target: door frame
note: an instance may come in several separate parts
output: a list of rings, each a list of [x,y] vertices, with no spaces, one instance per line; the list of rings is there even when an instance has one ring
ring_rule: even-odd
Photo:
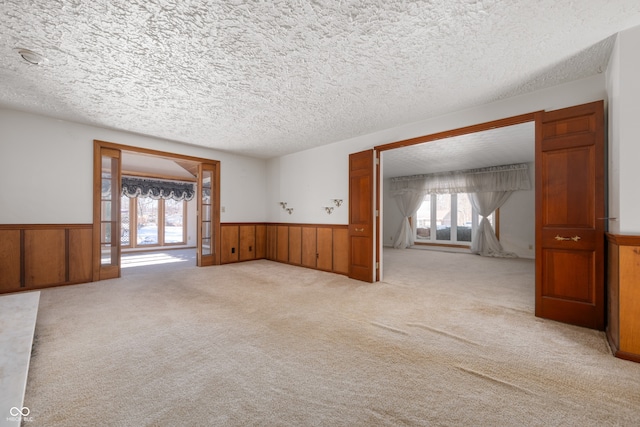
[[[94,236],[92,245],[93,257],[93,272],[92,281],[100,281],[100,235],[101,193],[99,181],[101,174],[101,153],[103,149],[120,151],[120,154],[127,152],[165,158],[178,161],[182,160],[202,164],[210,165],[214,168],[215,190],[213,203],[216,209],[213,216],[213,230],[214,234],[213,245],[214,254],[210,265],[220,265],[220,215],[219,211],[220,201],[220,161],[144,148],[126,145],[94,139],[93,170],[94,179],[93,194],[93,222]],[[200,215],[197,215],[197,242],[199,242],[201,230]],[[117,273],[114,277],[120,277],[120,255],[118,257]],[[119,255],[121,248],[120,240],[117,239],[117,250]],[[122,158],[120,156],[119,167],[119,173],[121,170]]]
[[[595,101],[590,103],[555,109],[548,112],[543,110],[469,126],[382,145],[373,148],[378,153],[385,151],[424,143],[477,132],[530,122],[534,123],[536,129],[534,139],[536,146],[536,162],[539,158],[538,149],[540,142],[540,129],[547,114],[564,110],[589,107],[604,101]],[[537,296],[543,280],[540,274],[542,260],[539,256],[541,246],[539,224],[540,209],[539,196],[540,189],[536,188],[536,213],[536,257],[535,261],[536,265],[535,291]],[[378,238],[378,245],[374,248],[376,256],[376,265],[382,267],[381,251],[383,242]],[[380,209],[380,205],[382,198],[382,186],[378,185],[375,195],[376,209]],[[606,183],[596,197],[602,197],[602,205],[606,210],[607,200]],[[379,237],[382,233],[382,220],[377,220],[374,236]],[[583,325],[601,329],[605,322],[603,314],[601,319],[597,319],[594,325]],[[603,281],[600,285],[602,289],[606,288],[604,274],[599,274],[595,279]],[[606,260],[604,256],[605,248],[601,248],[602,260],[598,261],[604,266],[601,270],[606,269]],[[606,130],[606,125],[603,118],[602,129],[602,144],[605,144],[604,137]],[[537,316],[541,315],[539,311],[539,304],[538,297],[536,297],[535,307]],[[535,173],[535,181],[538,182],[539,168],[536,164]],[[380,180],[380,169],[385,165],[379,165],[376,171],[378,175],[376,179]],[[376,280],[382,280],[381,274],[376,274]],[[606,179],[606,169],[602,175],[602,179]],[[604,239],[605,228],[603,232],[600,240]],[[605,164],[596,167],[606,168]],[[602,115],[606,114],[603,107]],[[602,212],[593,212],[597,215]],[[603,305],[603,300],[598,302]],[[606,151],[604,154],[606,160]],[[554,318],[545,316],[545,318]]]
[[[382,152],[399,148],[411,146],[479,132],[515,125],[532,122],[536,123],[542,111],[529,113],[505,118],[483,123],[468,126],[417,137],[409,139],[381,145],[374,147],[378,160]],[[382,186],[380,182],[384,167],[381,161],[378,161],[376,166],[376,179],[378,183],[375,195],[376,203],[376,208],[380,214],[377,218],[375,232],[377,239],[377,244],[375,250],[376,257],[375,262],[378,267],[376,270],[376,281],[382,280],[382,271],[383,267],[382,256],[382,251],[383,239],[379,238],[382,234],[382,217],[384,214],[381,208],[382,198]],[[535,138],[534,134],[531,138]]]

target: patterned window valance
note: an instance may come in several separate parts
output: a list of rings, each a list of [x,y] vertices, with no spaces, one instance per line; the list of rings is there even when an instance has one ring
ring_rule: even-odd
[[[130,198],[137,197],[149,197],[153,199],[172,199],[178,201],[184,200],[189,201],[193,199],[195,195],[194,184],[190,183],[171,181],[155,180],[131,177],[122,177],[122,194]]]

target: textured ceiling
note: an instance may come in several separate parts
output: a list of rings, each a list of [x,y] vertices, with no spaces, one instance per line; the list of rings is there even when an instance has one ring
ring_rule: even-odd
[[[384,178],[451,171],[512,164],[534,162],[535,152],[535,127],[533,122],[505,127],[444,139],[407,147],[382,152]]]
[[[640,23],[640,2],[636,0],[600,1],[435,0],[423,1],[377,0],[237,0],[215,1],[189,0],[3,0],[0,6],[0,105],[73,121],[134,132],[264,158],[273,157],[428,118],[592,75],[606,68],[614,33]],[[49,61],[41,66],[29,65],[16,52],[19,47],[41,52]]]

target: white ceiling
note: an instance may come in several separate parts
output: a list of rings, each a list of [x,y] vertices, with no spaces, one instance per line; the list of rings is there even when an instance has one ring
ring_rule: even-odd
[[[521,124],[438,140],[412,146],[400,148],[382,152],[382,161],[384,178],[461,170],[503,165],[534,162],[535,156],[535,126],[533,121]]]
[[[196,170],[199,163],[180,159],[177,163],[175,159],[164,158],[160,156],[143,154],[130,152],[123,152],[122,157],[122,170],[123,174],[132,173],[141,174],[152,177],[154,176],[177,179],[194,180],[195,176],[190,170]]]
[[[527,1],[523,0],[368,0],[229,0],[221,1],[185,0],[3,0],[0,6],[0,106],[38,113],[66,120],[122,130],[264,158],[273,157],[428,118],[593,75],[606,68],[615,32],[640,24],[640,1],[634,0]],[[42,53],[49,61],[41,66],[29,65],[16,52],[23,47]]]

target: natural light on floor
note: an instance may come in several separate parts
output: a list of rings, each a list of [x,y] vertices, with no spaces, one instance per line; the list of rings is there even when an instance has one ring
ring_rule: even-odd
[[[186,262],[190,259],[183,257],[177,256],[164,252],[159,252],[157,253],[147,253],[136,255],[138,254],[128,254],[122,257],[121,264],[121,268],[137,267],[144,266],[162,264],[181,262]]]

